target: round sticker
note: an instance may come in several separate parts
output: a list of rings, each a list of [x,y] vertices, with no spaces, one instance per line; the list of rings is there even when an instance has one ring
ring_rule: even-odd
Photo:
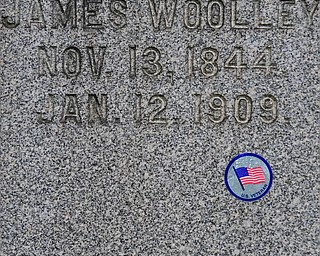
[[[266,160],[262,157],[256,154],[250,153],[244,153],[237,156],[231,160],[226,169],[225,174],[225,183],[228,189],[232,195],[241,200],[248,201],[252,201],[257,200],[266,195],[271,187],[272,183],[272,171],[270,166]]]

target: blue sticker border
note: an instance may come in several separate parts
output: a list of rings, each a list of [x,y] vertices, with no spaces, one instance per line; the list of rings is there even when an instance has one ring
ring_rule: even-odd
[[[224,180],[227,188],[232,195],[238,199],[244,201],[254,201],[258,200],[268,193],[272,185],[273,179],[273,175],[272,170],[269,164],[264,158],[259,155],[252,153],[241,153],[232,159],[229,163],[226,169],[224,177]],[[258,158],[264,162],[268,169],[270,174],[270,181],[268,186],[265,192],[259,196],[255,198],[249,199],[245,199],[240,197],[233,192],[230,187],[228,183],[227,178],[229,170],[234,162],[240,158],[244,157],[245,156],[253,156]]]

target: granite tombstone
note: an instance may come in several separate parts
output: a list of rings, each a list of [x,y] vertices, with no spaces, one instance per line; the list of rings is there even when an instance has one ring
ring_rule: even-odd
[[[35,256],[184,255],[319,255],[319,166],[320,14],[319,0],[50,0],[0,0],[0,256]],[[244,202],[232,196],[224,183],[224,173],[229,162],[237,155],[251,151],[267,160],[273,170],[273,185],[265,197],[253,202]]]

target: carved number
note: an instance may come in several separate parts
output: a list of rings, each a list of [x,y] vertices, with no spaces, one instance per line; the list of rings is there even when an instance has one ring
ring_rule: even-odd
[[[252,67],[258,69],[264,69],[266,70],[266,74],[269,75],[271,74],[272,69],[276,68],[276,65],[272,63],[271,55],[271,47],[266,47],[263,51],[256,59]]]
[[[221,95],[217,94],[213,94],[211,97],[209,102],[209,106],[212,111],[212,113],[208,113],[210,121],[211,121],[214,123],[221,123],[225,120],[226,116],[226,99]]]
[[[201,66],[201,71],[203,75],[207,77],[211,77],[216,75],[218,71],[218,66],[217,61],[219,56],[219,52],[216,49],[212,48],[209,47],[202,50],[201,54],[201,58],[203,62],[203,63]]]
[[[207,105],[209,112],[204,114],[206,114],[210,122],[217,124],[224,122],[227,116],[227,101],[225,97],[220,94],[212,94],[209,99]],[[251,98],[247,95],[239,95],[235,97],[233,108],[234,116],[236,122],[242,124],[246,124],[250,122],[252,118],[253,112],[253,102]],[[273,96],[267,93],[260,101],[260,116],[263,122],[270,124],[277,120],[278,114],[278,100]],[[195,94],[194,97],[195,102],[194,117],[194,122],[197,124],[201,124],[202,118],[202,94]]]
[[[152,104],[156,104],[157,102],[161,103],[157,105],[157,106],[151,113],[149,119],[149,123],[156,124],[165,124],[167,123],[167,119],[166,118],[162,116],[163,112],[166,110],[167,104],[167,99],[162,95],[155,95],[151,97],[149,101],[149,105]]]
[[[237,78],[240,78],[241,76],[242,69],[247,68],[247,64],[243,64],[243,49],[239,47],[236,47],[227,60],[226,59],[225,66],[226,68],[235,69]]]
[[[207,47],[208,48],[204,48],[201,52],[200,58],[202,62],[201,65],[200,69],[202,74],[206,77],[211,77],[215,76],[218,72],[219,68],[218,69],[218,64],[217,62],[219,57],[219,53],[215,48]],[[189,77],[193,77],[195,73],[195,60],[194,47],[190,46],[187,49],[187,70]]]
[[[156,94],[151,97],[148,102],[148,106],[156,105],[156,107],[154,107],[150,113],[148,120],[149,123],[154,124],[166,124],[168,119],[163,116],[165,111],[167,107],[168,101],[166,97],[164,95]],[[136,121],[140,123],[142,121],[143,117],[143,110],[142,103],[143,99],[141,94],[137,94],[136,106],[136,110],[135,117]]]
[[[276,65],[272,61],[272,51],[271,47],[267,47],[261,52],[258,55],[252,63],[247,64],[243,62],[244,56],[244,49],[241,47],[235,47],[228,58],[225,59],[224,64],[225,69],[231,69],[235,70],[236,77],[241,79],[242,71],[245,69],[251,68],[256,69],[261,69],[265,70],[266,74],[270,76],[272,69],[276,69]],[[202,49],[200,56],[200,61],[195,55],[195,47],[191,46],[187,46],[187,72],[189,77],[194,77],[196,69],[195,68],[197,63],[201,61],[200,67],[200,71],[202,75],[208,78],[216,76],[220,69],[218,62],[220,57],[219,50],[209,47]]]
[[[244,124],[248,123],[251,119],[252,115],[252,100],[249,96],[245,95],[239,95],[241,96],[237,96],[235,100],[234,111],[235,109],[234,116],[235,118],[238,123]]]
[[[142,69],[145,74],[149,76],[154,76],[159,75],[162,71],[162,66],[160,62],[161,56],[160,52],[157,48],[153,47],[149,47],[143,51],[143,56],[146,60],[146,62],[150,65],[144,65]]]
[[[277,118],[277,111],[278,113],[277,106],[277,100],[274,96],[270,95],[265,95],[262,99],[260,103],[260,107],[262,112],[264,112],[260,115],[262,120],[262,121],[269,124],[274,122]]]

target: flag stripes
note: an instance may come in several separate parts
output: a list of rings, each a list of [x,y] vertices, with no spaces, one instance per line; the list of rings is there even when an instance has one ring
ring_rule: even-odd
[[[240,182],[241,180],[242,185],[253,184],[258,184],[267,182],[265,180],[265,178],[263,172],[262,167],[256,167],[252,168],[247,168],[248,176],[240,177]]]

